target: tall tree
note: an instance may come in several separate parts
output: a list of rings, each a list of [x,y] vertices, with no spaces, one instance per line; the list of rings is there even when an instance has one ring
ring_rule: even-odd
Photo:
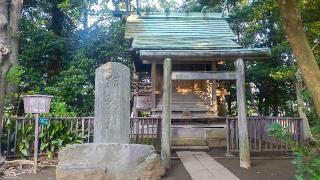
[[[302,87],[301,89],[302,82],[298,80],[302,79],[300,77],[300,71],[297,71],[295,75],[296,77],[295,88],[297,103],[297,108],[299,116],[299,117],[303,119],[303,125],[304,135],[304,139],[310,141],[315,141],[315,139],[314,139],[310,128],[309,121],[306,114],[304,110],[305,109],[303,104],[305,103],[303,102]],[[295,64],[293,57],[290,57],[290,65],[295,69]]]
[[[23,4],[23,0],[14,0],[10,1],[4,0],[0,0],[0,138],[2,135],[2,122],[4,107],[4,101],[6,89],[6,76],[9,70],[13,65],[18,64],[19,39],[19,21],[21,18],[22,8]],[[0,139],[0,150],[1,148],[1,138]]]
[[[294,54],[297,60],[298,67],[300,70],[308,89],[310,90],[313,100],[318,116],[320,116],[320,71],[316,61],[315,57],[309,44],[306,37],[303,27],[302,23],[301,16],[296,0],[278,0],[279,5],[283,22],[288,39],[291,46]]]

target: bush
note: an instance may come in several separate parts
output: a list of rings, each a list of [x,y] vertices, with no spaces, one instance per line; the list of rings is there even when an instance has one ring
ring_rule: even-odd
[[[300,145],[296,142],[291,140],[291,135],[290,135],[287,127],[283,127],[282,125],[278,123],[273,123],[275,124],[270,125],[267,130],[269,135],[281,140],[282,141],[286,144],[290,146],[295,158],[292,162],[296,167],[296,178],[299,180],[309,179],[316,180],[320,180],[320,144],[318,143],[313,144],[315,145]]]

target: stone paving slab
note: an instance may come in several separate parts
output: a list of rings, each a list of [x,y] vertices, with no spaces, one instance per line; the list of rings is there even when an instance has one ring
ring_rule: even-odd
[[[178,151],[177,154],[186,169],[193,180],[238,180],[240,179],[236,176],[230,171],[215,160],[209,155],[205,152],[183,151]]]

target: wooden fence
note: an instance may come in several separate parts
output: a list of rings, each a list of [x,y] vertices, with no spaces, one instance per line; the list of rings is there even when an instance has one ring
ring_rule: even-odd
[[[39,154],[47,154],[50,152],[57,152],[61,146],[60,143],[63,146],[69,143],[89,143],[93,142],[94,117],[50,117],[48,120],[48,125],[39,124]],[[3,118],[3,133],[1,147],[1,152],[8,157],[27,156],[32,155],[33,151],[34,133],[34,118],[18,117],[20,118]],[[160,150],[160,142],[161,122],[159,118],[131,118],[130,123],[130,135],[129,133],[130,143],[141,144],[147,144],[154,145],[156,150]]]
[[[49,152],[53,152],[58,150],[59,143],[71,143],[75,142],[80,143],[87,143],[93,141],[93,117],[49,117],[48,120],[48,125],[39,124],[39,154],[46,154]],[[34,118],[18,117],[20,118],[4,118],[2,128],[3,126],[3,134],[2,139],[1,150],[4,155],[8,157],[15,157],[18,155],[22,155],[27,156],[32,155],[33,150],[34,134]]]
[[[248,117],[248,131],[250,151],[254,152],[271,151],[290,151],[290,147],[278,139],[269,135],[268,134],[267,130],[270,125],[276,123],[280,124],[283,128],[287,130],[287,133],[291,135],[291,140],[295,141],[299,143],[303,143],[303,122],[301,118],[294,118],[272,117]],[[238,120],[236,117],[226,118],[227,130],[227,152],[235,152],[239,151],[239,137]]]
[[[93,142],[94,118],[92,117],[68,117],[54,118],[52,117],[47,120],[49,120],[48,125],[40,125],[40,134],[39,139],[40,143],[39,148],[40,149],[39,154],[46,154],[53,151],[55,152],[59,150],[55,146],[60,147],[59,142],[69,143],[88,143]],[[288,130],[292,140],[301,143],[303,142],[303,124],[302,119],[298,118],[255,117],[248,117],[248,128],[250,148],[252,152],[273,151],[289,151],[290,148],[279,140],[267,135],[267,127],[274,123],[279,123]],[[16,157],[24,153],[27,156],[32,155],[33,151],[34,131],[34,118],[4,118],[3,123],[3,132],[1,148],[2,153],[8,157]],[[160,151],[161,147],[161,118],[146,118],[140,117],[138,118],[131,118],[130,123],[130,143],[139,144],[149,144],[154,146],[157,151]],[[239,150],[238,140],[239,142],[237,118],[226,118],[227,130],[227,152],[235,152]]]
[[[157,151],[161,151],[161,118],[143,117],[137,117],[135,118],[131,118],[130,125],[131,132],[130,135],[130,143],[135,144],[146,144],[153,145]]]

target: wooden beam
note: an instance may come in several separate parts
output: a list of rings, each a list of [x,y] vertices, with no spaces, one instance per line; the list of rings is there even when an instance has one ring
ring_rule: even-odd
[[[164,74],[163,79],[164,77],[163,94],[163,101],[162,122],[161,147],[161,161],[162,165],[168,168],[170,167],[171,150],[170,146],[171,138],[171,105],[172,85],[171,75],[172,69],[172,61],[169,57],[164,60],[164,65],[163,70],[164,68]]]
[[[212,83],[211,90],[212,91],[211,94],[212,98],[211,99],[212,106],[211,109],[215,115],[218,115],[218,110],[217,95],[217,84],[216,80],[211,80],[211,85]],[[211,71],[216,71],[217,69],[217,63],[215,62],[214,61],[211,65]]]
[[[236,80],[237,78],[236,72],[226,72],[214,71],[208,72],[210,71],[206,71],[202,72],[172,72],[172,80]]]
[[[240,167],[247,168],[251,167],[250,166],[250,152],[248,134],[248,130],[246,112],[246,108],[245,87],[245,78],[244,67],[244,63],[243,59],[240,58],[235,61],[235,65],[237,73],[236,89],[237,93],[237,98],[238,118],[239,139],[239,145]]]
[[[235,49],[213,50],[140,50],[140,59],[143,61],[163,61],[164,58],[169,57],[174,61],[210,61],[231,60],[235,61],[238,58],[244,58],[247,60],[256,60],[267,59],[271,57],[271,53],[269,48],[252,48],[250,49]]]
[[[151,78],[152,94],[152,107],[155,108],[156,106],[156,87],[157,89],[156,84],[157,84],[156,81],[157,78],[156,77],[157,74],[156,71],[157,73],[156,66],[157,68],[156,63],[155,61],[152,61],[151,72]]]
[[[210,64],[214,61],[211,60],[213,59],[205,60],[207,59],[202,59],[202,62],[201,60],[200,62],[198,57],[195,61],[193,61],[189,59],[184,61],[182,60],[178,61],[176,60],[175,59],[174,64]],[[152,60],[142,60],[142,62],[141,60],[142,64],[152,64]],[[163,61],[156,61],[157,64],[163,64]],[[222,60],[220,59],[219,61],[218,59],[215,61],[214,62],[218,62]]]

